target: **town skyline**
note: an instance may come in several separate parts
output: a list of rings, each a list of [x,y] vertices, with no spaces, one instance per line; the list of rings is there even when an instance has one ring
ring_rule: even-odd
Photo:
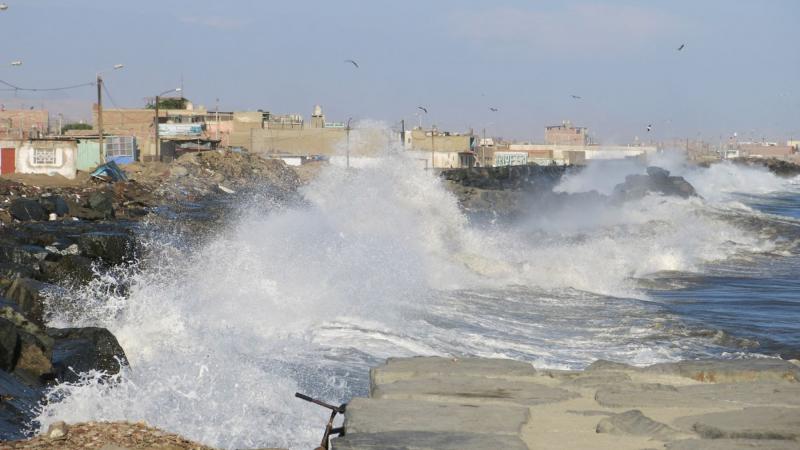
[[[246,2],[219,4],[207,1],[127,4],[119,2],[98,5],[82,0],[65,5],[51,0],[9,2],[9,9],[0,13],[0,36],[7,43],[0,80],[25,88],[59,87],[92,82],[96,72],[122,62],[126,68],[104,78],[110,94],[106,107],[140,107],[156,93],[182,84],[184,96],[210,110],[267,110],[277,113],[298,113],[307,117],[315,104],[324,105],[327,115],[335,120],[370,119],[417,124],[418,105],[427,108],[422,124],[455,131],[487,129],[489,135],[525,140],[541,138],[542,127],[568,120],[585,127],[605,143],[690,137],[714,142],[734,134],[755,140],[796,138],[800,133],[800,97],[796,82],[800,73],[800,57],[792,49],[791,20],[800,9],[794,2],[773,2],[766,5],[732,5],[721,2],[653,4],[618,2],[599,6],[590,2],[503,2],[489,6],[479,2],[443,2],[421,8],[422,4],[380,5],[351,1],[330,5],[270,5]],[[89,121],[94,94],[92,85],[65,91],[38,92],[7,90],[0,93],[5,106],[29,105]],[[17,40],[34,21],[39,26],[36,34]],[[748,33],[734,32],[746,23]]]

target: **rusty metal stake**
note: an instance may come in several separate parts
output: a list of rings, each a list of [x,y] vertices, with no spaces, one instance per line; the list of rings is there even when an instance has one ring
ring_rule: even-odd
[[[334,428],[333,426],[334,420],[337,414],[343,414],[346,408],[346,404],[343,404],[337,407],[300,393],[295,393],[295,397],[299,398],[312,403],[322,406],[331,410],[332,411],[328,422],[326,426],[320,446],[314,450],[329,450],[329,440],[331,435],[343,436],[346,433],[343,427]]]

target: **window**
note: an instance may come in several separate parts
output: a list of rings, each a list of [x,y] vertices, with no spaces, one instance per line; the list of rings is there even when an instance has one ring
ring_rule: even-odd
[[[131,136],[112,136],[114,137],[109,137],[104,141],[105,145],[106,157],[109,159],[113,159],[119,157],[128,157],[133,158],[135,155],[135,138]]]
[[[56,149],[34,149],[33,160],[33,165],[56,165]]]

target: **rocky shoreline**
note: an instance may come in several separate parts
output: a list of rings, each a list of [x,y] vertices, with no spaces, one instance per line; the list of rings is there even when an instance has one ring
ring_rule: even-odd
[[[0,440],[21,439],[47,388],[59,382],[76,382],[80,373],[97,370],[113,376],[127,361],[124,351],[109,330],[94,327],[61,329],[47,327],[50,314],[54,308],[63,314],[81,306],[58,301],[64,290],[83,286],[115,267],[132,266],[142,255],[140,240],[142,221],[171,223],[179,219],[181,226],[195,226],[194,231],[201,230],[218,215],[224,217],[224,208],[217,207],[227,198],[266,191],[271,200],[280,201],[293,195],[299,183],[297,175],[281,161],[263,159],[254,155],[230,152],[208,152],[185,155],[171,164],[133,164],[122,167],[129,179],[110,182],[91,178],[85,174],[76,180],[41,176],[0,178]],[[184,211],[205,204],[214,205],[210,213],[193,217]]]

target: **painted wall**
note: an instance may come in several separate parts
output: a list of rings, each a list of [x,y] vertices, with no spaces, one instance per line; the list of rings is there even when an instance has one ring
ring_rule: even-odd
[[[17,148],[16,159],[17,173],[38,174],[44,174],[48,175],[59,174],[69,179],[74,179],[76,175],[77,165],[77,154],[78,150],[76,141],[27,141]],[[37,149],[54,156],[52,162],[41,164],[36,161]]]

